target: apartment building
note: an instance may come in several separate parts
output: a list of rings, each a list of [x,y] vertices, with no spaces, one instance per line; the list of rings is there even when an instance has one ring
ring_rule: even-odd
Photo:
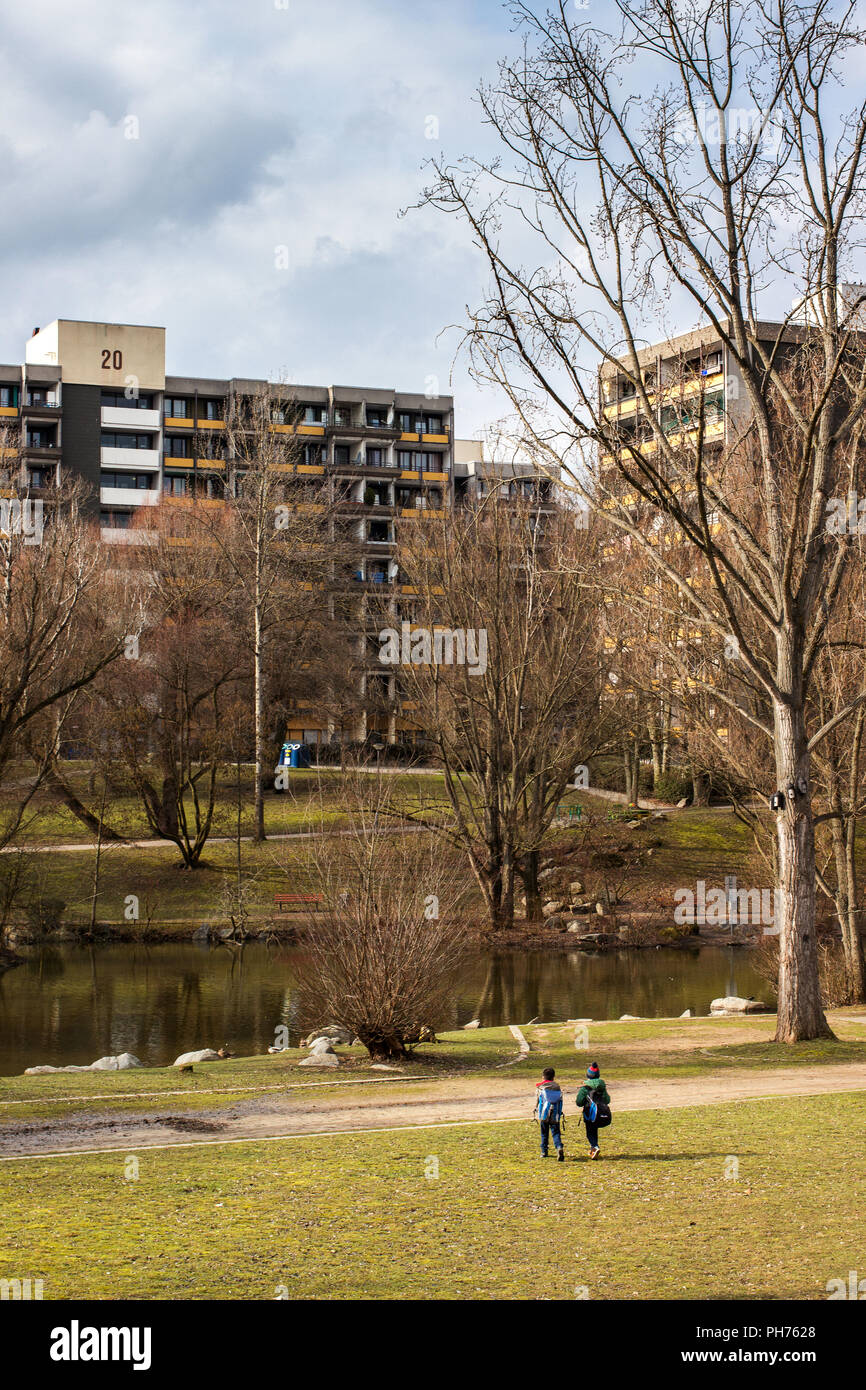
[[[240,474],[226,443],[226,417],[236,399],[273,394],[272,428],[298,441],[296,471],[320,478],[334,500],[346,533],[356,545],[357,563],[351,582],[361,595],[387,585],[400,589],[396,553],[397,530],[403,520],[423,523],[443,517],[453,504],[453,398],[380,388],[273,383],[242,377],[220,379],[165,374],[165,329],[153,326],[59,320],[32,333],[21,364],[0,366],[0,428],[6,486],[39,499],[64,477],[81,477],[91,490],[91,508],[105,542],[122,543],[140,538],[135,521],[145,507],[186,501],[217,507],[236,492]],[[381,669],[369,663],[360,694],[380,713],[364,715],[344,736],[363,736],[379,725],[391,741],[401,733],[399,696],[392,678],[385,689]],[[311,709],[290,733],[312,743],[328,736],[330,719]]]

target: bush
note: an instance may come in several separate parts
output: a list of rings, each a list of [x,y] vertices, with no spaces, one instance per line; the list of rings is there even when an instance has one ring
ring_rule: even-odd
[[[660,800],[674,805],[685,797],[691,798],[692,790],[692,777],[681,769],[671,769],[656,779],[653,786],[652,795],[654,799]]]

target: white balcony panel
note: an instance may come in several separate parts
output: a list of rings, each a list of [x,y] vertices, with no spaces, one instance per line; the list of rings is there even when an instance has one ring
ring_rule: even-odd
[[[146,410],[137,408],[101,407],[101,422],[104,427],[118,427],[142,430],[158,430],[160,426],[160,410]]]
[[[155,505],[160,500],[161,494],[157,488],[146,489],[110,487],[100,487],[100,500],[102,504],[129,507],[139,507],[149,505]]]
[[[100,533],[102,542],[110,544],[155,544],[157,538],[153,533],[127,528],[120,528],[102,527]]]
[[[100,451],[100,460],[103,468],[124,468],[130,471],[158,471],[160,458],[158,450],[131,449],[111,447],[102,447]]]

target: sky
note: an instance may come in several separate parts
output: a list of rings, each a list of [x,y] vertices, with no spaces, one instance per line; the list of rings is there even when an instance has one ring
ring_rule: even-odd
[[[0,265],[4,295],[0,329],[0,361],[18,363],[32,329],[59,317],[162,325],[167,329],[167,371],[176,375],[268,377],[301,384],[369,386],[455,394],[458,435],[477,436],[507,409],[505,401],[472,385],[464,359],[453,360],[467,309],[485,295],[486,270],[462,223],[429,209],[400,214],[418,201],[432,156],[489,155],[495,151],[475,96],[479,81],[495,77],[497,58],[515,53],[518,40],[501,0],[92,0],[31,0],[27,7],[0,0]],[[614,28],[614,0],[574,0],[577,21]],[[672,305],[675,332],[695,327],[692,305]],[[770,309],[785,312],[792,299],[783,285]],[[639,86],[651,91],[654,75],[642,70]]]
[[[35,0],[27,7],[0,3],[0,157],[4,186],[0,218],[0,254],[4,287],[0,361],[18,363],[32,330],[59,317],[165,325],[169,374],[276,377],[299,383],[379,386],[424,391],[431,376],[458,395],[458,433],[476,434],[498,407],[475,390],[462,366],[449,386],[456,335],[445,333],[483,289],[483,267],[456,220],[428,210],[401,215],[425,184],[424,161],[443,151],[453,158],[485,144],[474,90],[514,41],[506,11],[494,0],[402,0],[210,0],[208,4],[157,0]]]

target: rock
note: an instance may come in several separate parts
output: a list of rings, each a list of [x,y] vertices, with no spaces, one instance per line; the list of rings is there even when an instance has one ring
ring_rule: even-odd
[[[639,828],[641,824],[641,820],[632,820],[627,822],[626,823],[626,827],[632,829]]]
[[[553,877],[556,871],[553,867],[542,870],[538,875],[538,881],[541,882],[545,881]]]
[[[101,1058],[88,1065],[75,1065],[59,1066],[42,1065],[26,1069],[24,1075],[38,1075],[56,1073],[78,1073],[92,1071],[110,1071],[125,1070],[144,1066],[132,1053],[122,1053]]]
[[[299,1067],[319,1068],[326,1069],[339,1067],[340,1063],[337,1054],[332,1051],[326,1052],[318,1052],[312,1053],[297,1063]]]
[[[525,1026],[532,1026],[537,1024],[541,1021],[540,1016],[536,1016],[531,1019],[528,1022]]]
[[[225,927],[218,930],[216,934],[221,940],[229,940],[233,938],[234,934],[234,927]]]
[[[678,1017],[683,1018],[689,1018],[693,1017],[691,1009],[687,1009]]]
[[[728,996],[711,1001],[711,1013],[758,1013],[769,1012],[768,1007],[765,1003],[752,999],[746,999],[735,996]]]
[[[108,1071],[115,1071],[139,1068],[143,1065],[133,1054],[126,1052],[116,1055],[103,1057],[91,1064],[91,1070]]]
[[[470,1030],[479,1029],[481,1026],[480,1020],[474,1019],[463,1026],[465,1030]]]
[[[565,930],[565,921],[561,914],[555,914],[546,918],[544,924],[548,929],[556,931],[561,931]]]
[[[584,890],[584,886],[582,882],[578,880],[575,880],[569,883],[569,891],[573,898],[574,897],[582,894]]]
[[[620,1016],[620,1021],[642,1021],[640,1016],[634,1016],[629,1014],[625,1014]]]
[[[321,1055],[335,1052],[330,1039],[326,1037],[320,1037],[313,1040],[309,1047],[309,1051],[311,1055]]]
[[[191,1051],[180,1055],[173,1064],[174,1067],[179,1067],[186,1064],[193,1063],[214,1061],[219,1060],[218,1053],[212,1049],[203,1049],[196,1051]]]
[[[562,912],[566,904],[559,901],[551,900],[543,904],[542,911],[544,917],[548,917],[556,915]]]
[[[585,921],[570,921],[566,929],[568,933],[578,935],[587,935],[590,931],[590,923]]]
[[[603,903],[597,901],[595,904],[595,911],[597,915],[603,916],[605,912],[605,908]]]
[[[666,821],[668,818],[668,814],[663,811],[657,810],[652,813],[651,819],[657,821]]]
[[[592,903],[587,899],[581,899],[571,904],[571,912],[575,914],[580,914],[592,912]]]
[[[377,1063],[371,1064],[369,1069],[390,1072],[397,1072],[401,1070],[399,1067],[387,1064]]]
[[[199,941],[208,942],[210,937],[210,927],[206,924],[202,924],[192,932],[192,941]]]
[[[281,1047],[274,1046],[268,1046],[268,1053],[272,1055],[281,1053],[290,1049]]]
[[[312,1042],[321,1038],[327,1038],[333,1044],[351,1045],[353,1038],[352,1032],[343,1026],[336,1024],[331,1024],[313,1031],[302,1043],[303,1046],[310,1046]]]
[[[676,805],[678,809],[685,808],[688,804],[688,798],[684,797],[677,802]]]

